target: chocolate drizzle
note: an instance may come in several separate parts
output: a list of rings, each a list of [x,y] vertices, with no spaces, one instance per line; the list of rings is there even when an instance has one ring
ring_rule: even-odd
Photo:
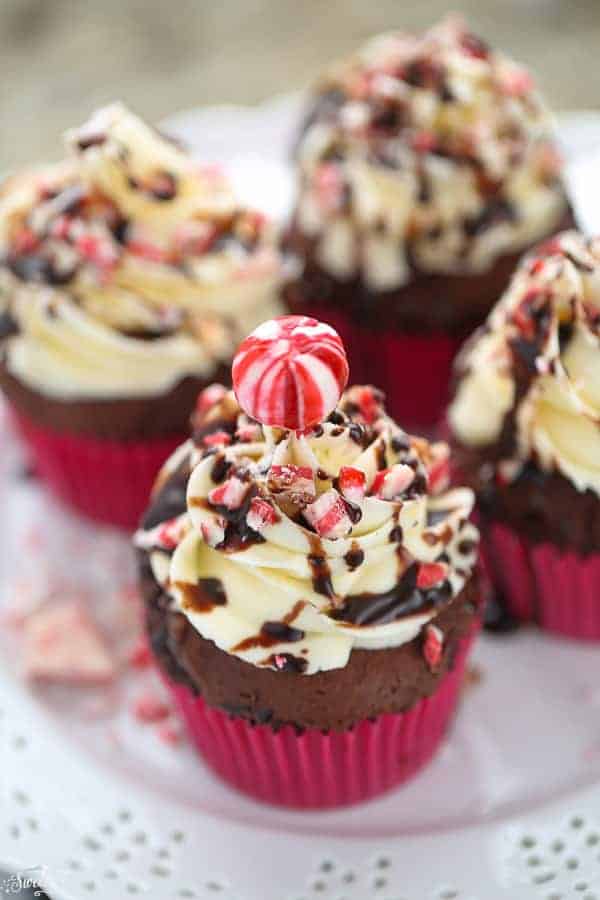
[[[224,606],[227,601],[226,594],[222,582],[216,578],[200,578],[196,584],[178,581],[174,584],[182,593],[182,605],[185,610],[191,610],[197,613],[209,613],[216,606]]]
[[[294,643],[303,640],[306,633],[300,629],[292,627],[290,623],[295,620],[305,605],[305,601],[298,601],[282,621],[268,621],[263,624],[259,634],[245,639],[232,648],[232,653],[243,652],[257,647],[268,648],[281,643]]]
[[[273,667],[282,672],[289,672],[297,674],[302,674],[306,669],[308,665],[307,660],[289,653],[282,653],[280,654],[273,654],[261,662],[260,665]]]
[[[406,570],[398,583],[389,591],[377,594],[373,593],[364,593],[348,597],[342,607],[330,613],[332,619],[356,626],[368,626],[390,623],[403,617],[431,611],[447,603],[451,595],[451,587],[448,581],[427,590],[417,589],[417,578],[418,564],[412,563]]]
[[[0,314],[0,340],[13,336],[19,333],[19,327],[17,322],[9,312],[5,311]]]
[[[364,551],[360,548],[356,542],[353,542],[351,548],[345,556],[344,559],[350,571],[355,571],[364,561],[365,556]]]
[[[315,592],[329,598],[335,597],[329,566],[320,539],[315,534],[309,534],[306,536],[310,539],[311,551],[307,558],[310,569],[311,569],[313,588]]]
[[[141,527],[145,530],[149,530],[169,520],[180,516],[187,511],[186,498],[186,490],[190,472],[190,460],[187,456],[173,472],[154,496],[149,507],[142,520]]]

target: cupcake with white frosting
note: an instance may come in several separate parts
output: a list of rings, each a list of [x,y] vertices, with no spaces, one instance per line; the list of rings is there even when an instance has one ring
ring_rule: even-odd
[[[272,228],[260,213],[240,208],[219,169],[194,162],[181,147],[141,121],[119,103],[98,111],[82,128],[66,133],[67,159],[59,164],[30,170],[6,179],[0,190],[0,382],[33,453],[36,467],[67,501],[97,518],[134,527],[158,467],[187,433],[189,415],[200,388],[227,376],[233,350],[247,330],[278,310],[280,263]],[[99,472],[106,472],[111,494],[98,482]]]
[[[200,397],[192,438],[164,465],[137,539],[149,636],[157,660],[203,758],[227,781],[262,800],[294,806],[330,806],[364,800],[405,780],[430,759],[440,744],[456,705],[470,643],[479,623],[479,596],[475,570],[479,535],[468,519],[474,498],[468,489],[448,489],[448,447],[408,435],[386,414],[382,394],[368,386],[343,391],[348,371],[341,341],[333,329],[310,318],[288,317],[261,325],[242,345],[232,367],[235,392],[212,388]]]
[[[476,491],[487,563],[498,592],[498,600],[517,620],[536,621],[545,629],[580,639],[600,640],[600,239],[588,239],[573,231],[559,234],[522,260],[510,287],[485,324],[468,343],[458,360],[455,396],[449,410],[449,422],[455,443],[459,477]]]
[[[420,36],[395,32],[372,38],[353,58],[333,68],[319,82],[297,149],[298,197],[287,241],[297,272],[286,293],[292,310],[330,320],[347,339],[355,376],[372,380],[386,391],[392,413],[402,421],[431,426],[442,411],[447,395],[451,361],[463,339],[483,320],[504,289],[522,251],[566,224],[570,216],[560,176],[561,162],[553,140],[551,120],[528,71],[472,34],[461,20],[453,16]],[[410,391],[403,390],[408,381],[414,382]]]

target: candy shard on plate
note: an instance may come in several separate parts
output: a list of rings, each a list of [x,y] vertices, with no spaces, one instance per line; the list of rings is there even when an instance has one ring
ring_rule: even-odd
[[[294,430],[303,430],[324,419],[335,407],[347,382],[349,372],[347,359],[341,339],[333,328],[312,318],[304,316],[286,316],[263,323],[242,342],[234,359],[232,371],[234,389],[240,405],[249,416],[263,424]]]
[[[153,692],[147,691],[136,699],[133,706],[133,712],[136,719],[145,724],[150,724],[163,721],[169,717],[170,713],[170,707],[160,696]]]
[[[59,605],[44,607],[27,618],[24,627],[24,673],[27,678],[34,681],[81,685],[105,684],[113,680],[116,674],[116,665],[97,627],[77,603],[67,601]]]

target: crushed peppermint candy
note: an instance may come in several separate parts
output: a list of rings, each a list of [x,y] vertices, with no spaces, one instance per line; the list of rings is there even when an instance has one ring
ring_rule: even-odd
[[[68,601],[57,605],[45,606],[28,616],[24,623],[23,663],[25,676],[30,680],[75,685],[100,685],[113,681],[117,673],[116,664],[98,628],[77,602]]]
[[[212,516],[202,522],[200,528],[203,540],[212,548],[216,548],[224,542],[226,533],[226,521],[220,517]]]
[[[448,574],[449,568],[447,564],[434,562],[435,563],[420,563],[417,575],[417,587],[423,590],[427,590],[443,582],[446,578]]]
[[[258,497],[254,497],[251,502],[247,516],[247,523],[250,528],[260,533],[265,527],[276,524],[280,520],[280,516],[270,502]]]
[[[309,523],[321,537],[334,540],[343,537],[349,533],[352,528],[352,521],[348,513],[348,509],[344,500],[335,489],[331,488],[325,492],[313,503],[305,508],[303,512],[304,516]]]
[[[428,667],[433,672],[438,670],[442,661],[444,637],[443,632],[436,626],[431,624],[427,624],[424,629],[423,654]]]
[[[399,499],[402,495],[410,486],[413,482],[415,477],[415,471],[409,466],[403,463],[399,463],[388,469],[378,472],[371,487],[371,492],[380,499],[391,501]]]
[[[239,509],[242,505],[249,490],[249,486],[234,475],[222,484],[212,489],[208,495],[208,500],[211,505],[216,506],[222,506],[229,510]]]
[[[348,466],[343,466],[340,470],[338,478],[338,487],[345,499],[352,503],[358,503],[364,499],[366,492],[366,475],[362,470]]]

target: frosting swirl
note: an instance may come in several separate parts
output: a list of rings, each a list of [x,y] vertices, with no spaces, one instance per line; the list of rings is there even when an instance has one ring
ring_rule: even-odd
[[[221,649],[257,666],[308,674],[345,666],[354,647],[370,649],[398,646],[413,639],[458,594],[470,577],[476,561],[478,533],[468,519],[474,497],[469,489],[447,490],[448,447],[406,435],[384,412],[381,395],[369,387],[349,389],[326,421],[300,433],[260,425],[242,413],[233,394],[216,385],[200,398],[193,439],[167,463],[159,485],[189,457],[191,469],[184,514],[136,534],[136,544],[149,552],[154,575],[193,626]]]
[[[557,236],[523,259],[508,290],[483,326],[466,346],[458,360],[459,382],[449,413],[449,422],[458,440],[464,445],[484,448],[494,446],[507,431],[510,443],[504,458],[498,461],[505,479],[514,481],[528,461],[547,471],[558,470],[580,491],[591,490],[600,495],[600,239],[587,239],[573,230]]]
[[[27,172],[8,179],[0,192],[0,316],[13,327],[0,333],[9,371],[35,390],[59,399],[144,395],[165,392],[187,375],[209,378],[222,362],[228,361],[242,336],[263,319],[279,312],[277,296],[281,268],[273,230],[260,213],[239,208],[224,177],[213,167],[199,166],[178,146],[116,103],[97,112],[86,125],[65,135],[70,158],[58,165]]]
[[[360,273],[367,284],[378,291],[396,288],[409,280],[412,269],[427,272],[475,272],[485,270],[501,255],[519,250],[552,231],[563,217],[567,205],[559,178],[561,162],[553,142],[550,119],[527,71],[504,55],[493,51],[453,16],[421,36],[401,33],[384,34],[371,40],[353,58],[333,68],[322,80],[299,147],[299,199],[293,226],[315,242],[318,264],[338,278],[349,279]]]

